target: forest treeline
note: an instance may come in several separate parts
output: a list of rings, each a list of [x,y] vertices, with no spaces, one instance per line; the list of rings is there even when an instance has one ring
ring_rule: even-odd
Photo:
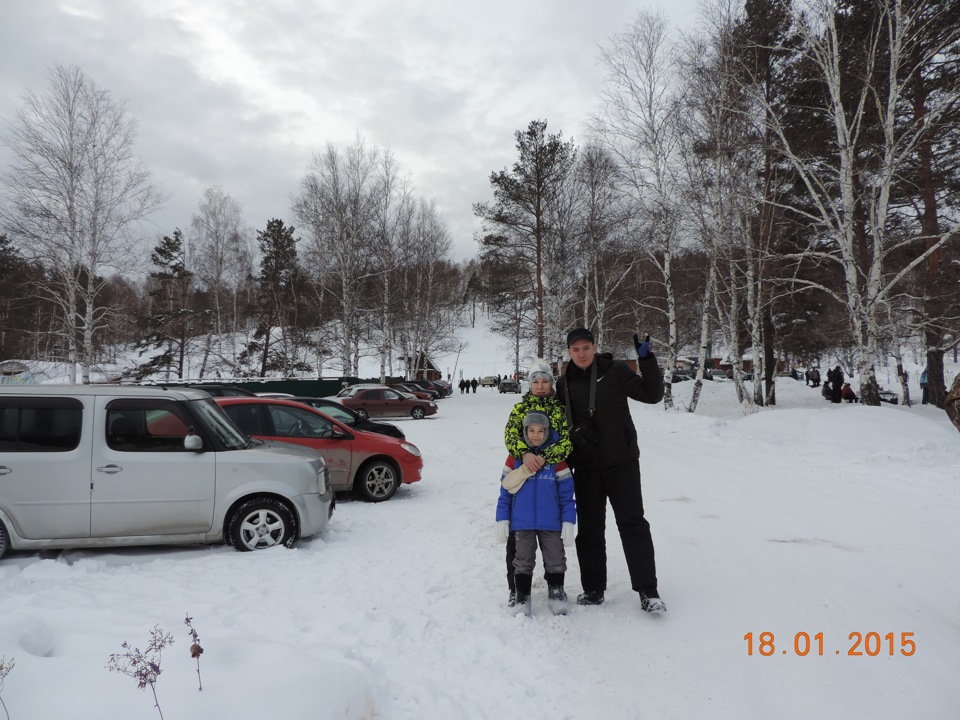
[[[472,207],[480,223],[477,258],[461,264],[450,259],[451,235],[435,202],[419,197],[390,149],[358,139],[343,148],[331,144],[314,154],[288,208],[251,231],[237,202],[219,186],[206,190],[191,221],[153,241],[143,239],[143,224],[164,200],[135,154],[136,123],[78,67],[55,66],[44,91],[27,91],[5,139],[14,155],[0,186],[0,357],[74,360],[83,378],[125,346],[145,351],[132,376],[323,374],[324,368],[355,375],[361,355],[374,349],[384,374],[415,371],[422,358],[457,352],[457,328],[485,310],[510,346],[518,368],[528,355],[560,359],[566,330],[580,324],[593,328],[603,349],[629,353],[633,332],[647,333],[670,378],[678,354],[698,355],[700,369],[721,352],[739,368],[745,356],[762,382],[735,386],[742,402],[775,403],[775,374],[782,359],[795,364],[841,364],[858,376],[864,402],[878,404],[877,369],[917,347],[926,353],[931,402],[944,405],[943,357],[960,339],[957,197],[960,181],[960,6],[948,0],[716,0],[703,6],[699,31],[678,36],[661,15],[641,12],[600,48],[607,77],[580,144],[538,118],[517,131],[503,169],[489,174],[491,197]]]

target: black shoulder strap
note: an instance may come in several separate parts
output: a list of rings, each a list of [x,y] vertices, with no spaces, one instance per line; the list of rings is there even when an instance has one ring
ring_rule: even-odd
[[[588,408],[588,416],[592,416],[595,411],[596,396],[597,376],[597,364],[595,359],[591,367],[589,385]],[[566,381],[565,403],[568,423],[571,428],[573,427],[572,409],[570,401],[570,389],[569,376]]]

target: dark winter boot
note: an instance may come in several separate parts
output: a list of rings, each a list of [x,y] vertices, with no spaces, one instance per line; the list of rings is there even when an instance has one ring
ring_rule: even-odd
[[[532,575],[526,574],[515,574],[514,578],[516,586],[516,607],[518,611],[525,615],[530,616],[531,612],[531,603],[530,598],[532,583]]]
[[[645,585],[638,592],[640,597],[641,607],[644,611],[651,613],[658,614],[666,612],[666,605],[659,596],[658,590],[656,585]]]
[[[577,605],[601,605],[604,601],[604,591],[585,591],[577,596]]]
[[[564,573],[545,573],[545,577],[548,587],[548,603],[550,608],[554,615],[565,615],[567,611],[567,596],[564,589]]]

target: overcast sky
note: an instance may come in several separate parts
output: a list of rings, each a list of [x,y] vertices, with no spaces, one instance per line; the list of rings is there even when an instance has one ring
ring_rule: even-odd
[[[690,30],[695,24],[697,0],[509,0],[258,0],[0,0],[0,119],[9,122],[26,89],[43,90],[53,64],[79,65],[100,88],[109,91],[139,123],[138,150],[169,201],[154,217],[157,237],[178,227],[187,231],[204,189],[217,185],[242,204],[247,225],[260,230],[275,216],[293,225],[290,203],[312,155],[330,142],[343,148],[360,133],[368,143],[389,147],[413,180],[418,196],[436,199],[451,231],[455,260],[475,255],[473,202],[490,200],[489,173],[511,165],[515,157],[513,134],[535,119],[548,119],[548,130],[579,141],[603,80],[597,49],[642,9],[666,11],[676,27]],[[9,153],[0,148],[0,160],[8,163]]]

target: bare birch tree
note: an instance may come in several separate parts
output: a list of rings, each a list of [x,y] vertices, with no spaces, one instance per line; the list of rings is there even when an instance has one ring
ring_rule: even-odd
[[[195,272],[198,282],[210,295],[213,305],[213,323],[207,334],[199,375],[203,377],[207,369],[211,352],[220,360],[236,364],[239,352],[237,338],[240,328],[240,300],[245,283],[252,274],[254,254],[251,243],[250,232],[243,224],[241,205],[221,188],[216,186],[206,189],[191,222],[192,236],[188,256],[190,267]],[[229,337],[230,347],[224,347],[224,336]]]
[[[459,273],[449,259],[450,243],[449,231],[434,201],[421,199],[411,205],[412,212],[407,215],[407,221],[397,237],[396,257],[397,263],[393,272],[395,289],[395,309],[391,315],[393,324],[391,328],[410,375],[415,378],[422,378],[426,369],[423,361],[453,352],[460,346],[455,337],[457,318],[456,309],[459,303]]]
[[[624,31],[613,36],[601,56],[608,73],[607,85],[601,94],[604,109],[592,119],[592,126],[597,135],[618,160],[649,225],[652,241],[646,249],[647,254],[660,273],[665,299],[664,315],[668,338],[655,343],[667,356],[664,363],[664,405],[667,410],[673,408],[672,377],[678,351],[677,313],[672,273],[672,264],[680,239],[678,235],[681,206],[677,168],[681,137],[678,131],[678,121],[682,106],[676,94],[679,87],[675,61],[666,18],[660,13],[639,12]],[[637,304],[646,305],[641,298]]]
[[[876,369],[880,348],[880,311],[886,299],[911,272],[957,234],[960,221],[949,222],[935,238],[919,238],[926,246],[905,264],[891,264],[899,252],[917,244],[918,235],[893,233],[891,197],[894,182],[911,158],[923,136],[924,122],[933,122],[956,101],[957,87],[931,102],[923,121],[905,119],[897,110],[905,101],[906,82],[913,74],[913,66],[927,63],[943,46],[919,43],[936,17],[922,12],[924,3],[899,0],[870,0],[859,7],[867,10],[858,26],[856,56],[849,42],[845,44],[839,28],[840,18],[849,15],[849,8],[842,11],[836,0],[807,0],[795,10],[794,21],[803,41],[803,57],[815,70],[824,93],[821,108],[834,134],[834,162],[824,162],[822,156],[810,157],[796,149],[774,113],[767,116],[794,169],[801,178],[815,209],[811,217],[821,228],[802,257],[838,263],[844,282],[841,291],[806,281],[831,294],[846,307],[850,328],[857,345],[856,369],[860,379],[860,396],[865,404],[879,405]],[[813,243],[826,237],[832,242],[832,249],[821,250]],[[868,133],[873,127],[879,132],[876,141]]]
[[[602,344],[606,328],[618,325],[632,314],[632,309],[620,297],[626,281],[636,271],[639,260],[639,246],[634,203],[624,185],[624,179],[616,160],[609,151],[596,144],[589,144],[580,152],[574,178],[582,196],[580,211],[582,227],[582,237],[579,245],[581,262],[579,274],[582,307],[579,312],[582,326],[595,328],[595,336],[598,345]]]
[[[0,209],[0,218],[8,235],[18,239],[31,255],[48,269],[53,282],[40,287],[59,305],[72,382],[76,382],[76,363],[81,365],[82,381],[88,384],[94,354],[94,334],[108,323],[108,313],[98,300],[107,275],[130,269],[141,241],[141,223],[162,204],[163,199],[142,162],[135,154],[136,124],[127,114],[124,105],[113,100],[107,91],[99,89],[80,67],[57,65],[50,70],[46,92],[26,92],[5,140],[14,157],[4,179],[5,202]]]
[[[369,147],[360,136],[343,151],[328,143],[324,152],[315,154],[300,185],[300,192],[294,199],[293,209],[296,219],[307,235],[308,261],[315,277],[336,303],[339,332],[332,336],[335,353],[339,355],[343,373],[356,375],[358,371],[360,338],[363,327],[363,298],[360,283],[368,277],[378,194],[378,169],[382,153],[379,148]]]

